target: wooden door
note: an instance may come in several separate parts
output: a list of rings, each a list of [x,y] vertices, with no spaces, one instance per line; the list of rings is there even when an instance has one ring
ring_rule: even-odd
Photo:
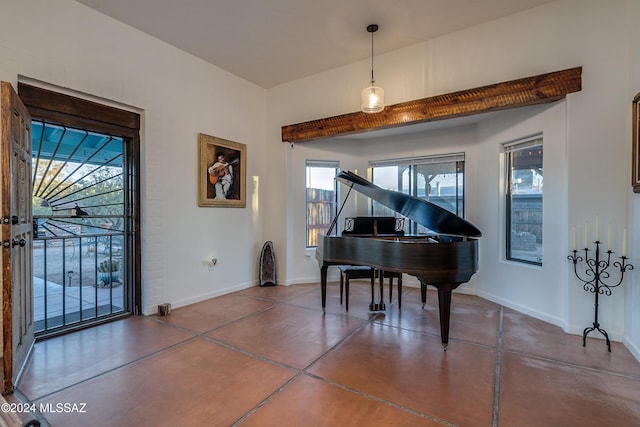
[[[31,117],[10,83],[1,82],[0,126],[1,130],[0,150],[1,182],[0,191],[2,214],[2,312],[3,348],[3,394],[12,392],[17,377],[29,353],[34,341],[32,278],[32,252],[31,167]]]

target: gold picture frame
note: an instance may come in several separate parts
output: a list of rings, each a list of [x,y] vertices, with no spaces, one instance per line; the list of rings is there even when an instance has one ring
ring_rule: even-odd
[[[633,143],[632,166],[632,181],[633,191],[636,193],[640,193],[640,92],[635,97],[633,101],[632,112],[633,110],[632,127],[633,125],[632,133]]]
[[[218,207],[241,208],[246,207],[246,145],[244,144],[200,133],[199,138],[199,193],[198,202],[200,207]]]

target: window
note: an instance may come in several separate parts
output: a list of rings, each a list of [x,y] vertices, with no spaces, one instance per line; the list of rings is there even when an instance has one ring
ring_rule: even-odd
[[[542,265],[543,220],[543,145],[541,136],[537,136],[504,145],[506,172],[506,259],[538,265]]]
[[[337,186],[335,178],[339,167],[339,163],[335,161],[318,161],[306,160],[306,247],[317,247],[318,234],[326,234],[337,213]],[[336,234],[335,227],[331,233]]]
[[[371,162],[373,183],[384,189],[402,192],[431,202],[459,216],[464,216],[464,153],[456,154]],[[372,205],[372,216],[398,216],[398,213],[374,201]],[[410,234],[416,234],[429,232],[426,228],[412,221],[406,221],[404,232]]]

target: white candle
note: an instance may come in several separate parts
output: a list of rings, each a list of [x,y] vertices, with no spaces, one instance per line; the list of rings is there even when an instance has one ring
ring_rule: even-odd
[[[576,228],[574,225],[573,230],[573,250],[575,251],[577,248],[577,237]]]
[[[627,256],[627,230],[626,227],[623,231],[622,246],[622,256],[625,257]]]
[[[607,251],[611,251],[611,223],[608,223],[607,232]]]
[[[585,249],[588,248],[588,225],[585,221],[584,234],[584,247]]]
[[[599,219],[598,215],[596,215],[595,220],[595,239],[596,241],[600,241],[600,234]]]

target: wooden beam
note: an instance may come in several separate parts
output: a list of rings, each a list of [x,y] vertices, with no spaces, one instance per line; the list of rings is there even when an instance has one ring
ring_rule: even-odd
[[[137,138],[139,134],[140,124],[140,114],[101,104],[91,101],[52,91],[23,83],[18,83],[18,93],[21,99],[34,119],[43,120],[50,123],[68,126],[119,136]]]
[[[422,123],[514,108],[553,102],[564,98],[567,94],[581,91],[582,66],[568,69],[500,83],[473,89],[460,91],[387,106],[382,112],[373,114],[357,112],[285,126],[282,127],[282,141],[293,143],[311,141],[317,139]]]

